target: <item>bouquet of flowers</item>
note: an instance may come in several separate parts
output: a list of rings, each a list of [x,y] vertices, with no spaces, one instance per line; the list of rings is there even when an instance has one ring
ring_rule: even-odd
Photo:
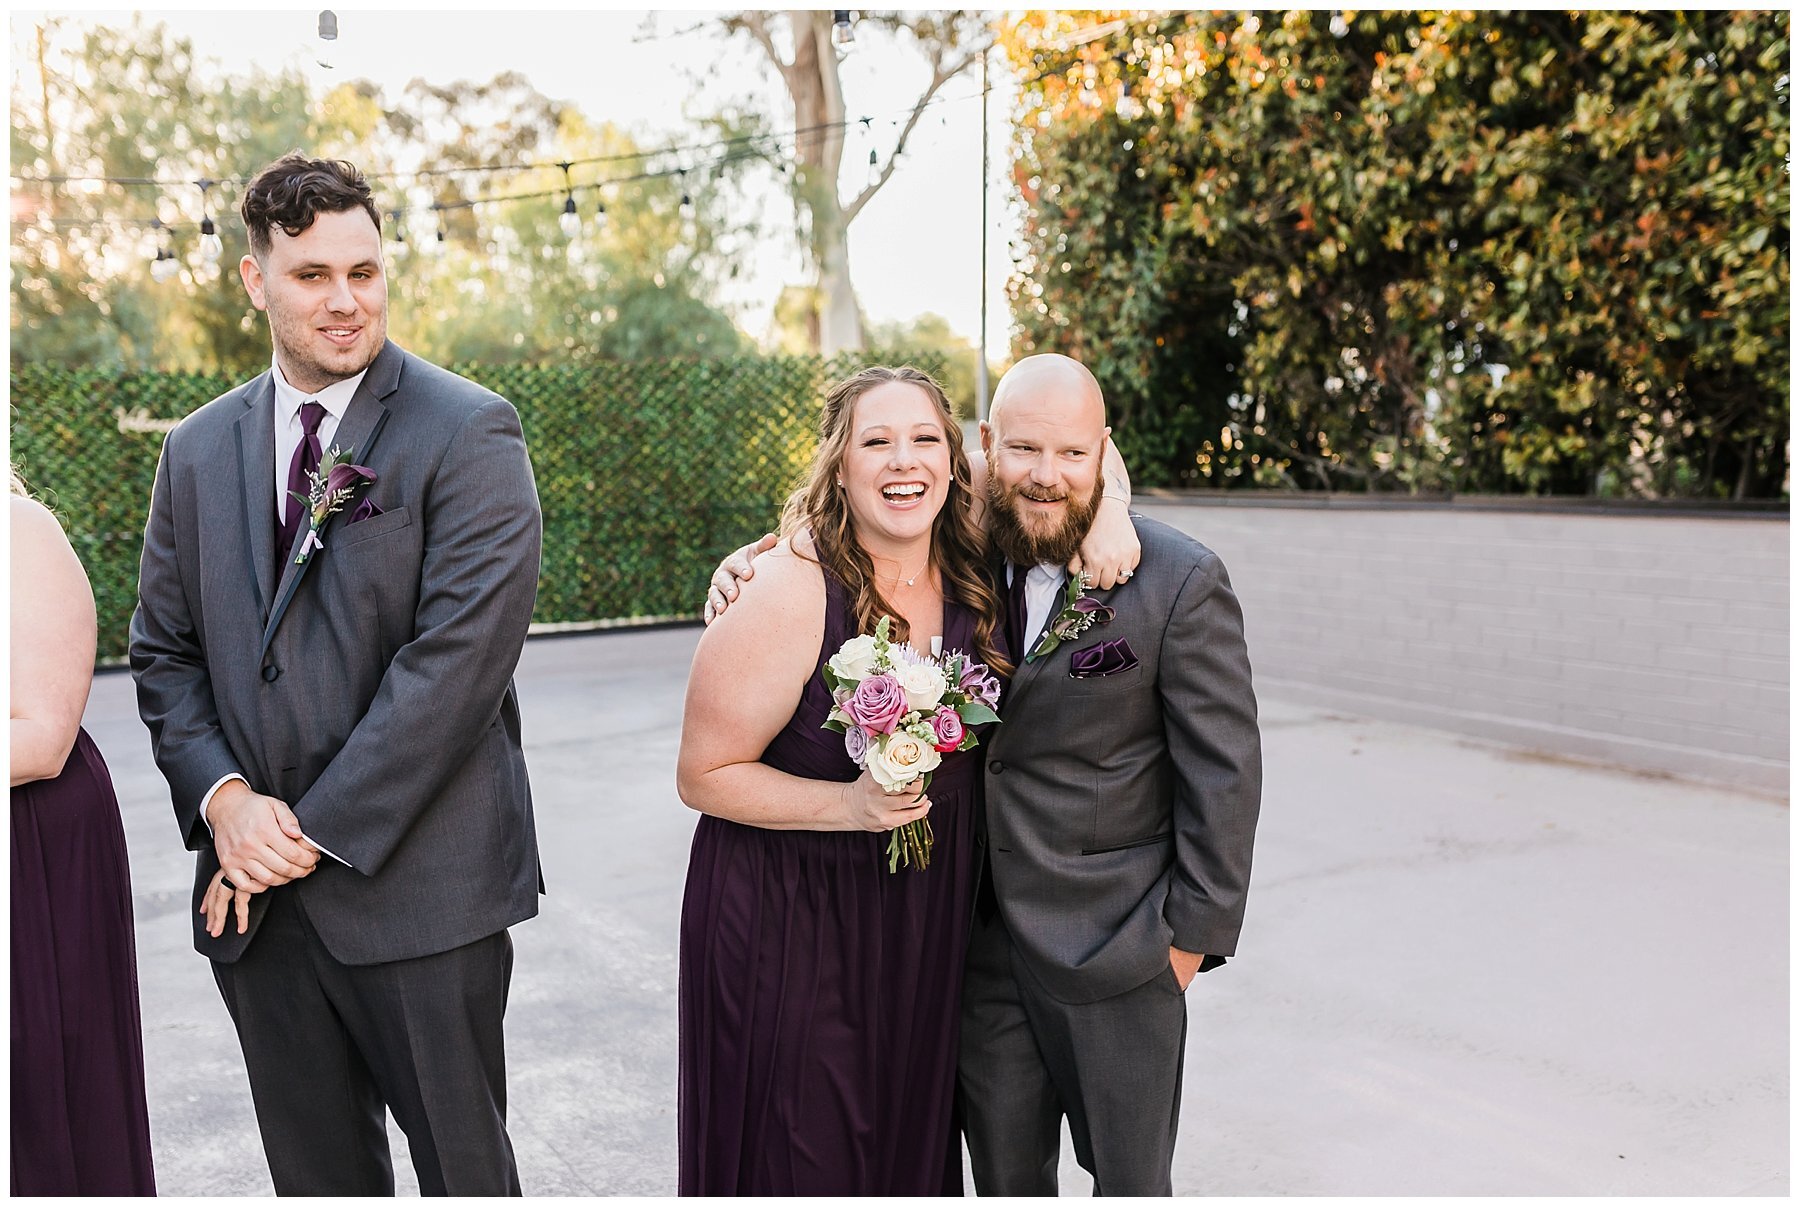
[[[890,617],[882,616],[873,635],[852,637],[827,661],[822,673],[835,704],[823,727],[844,734],[847,755],[888,791],[917,784],[921,795],[929,786],[931,775],[946,753],[973,748],[977,743],[972,727],[1000,720],[994,710],[1000,698],[1001,684],[986,666],[955,650],[939,658],[920,654],[907,645],[890,642]],[[919,870],[929,866],[933,839],[928,819],[903,825],[891,833],[888,849],[890,873],[903,864]]]

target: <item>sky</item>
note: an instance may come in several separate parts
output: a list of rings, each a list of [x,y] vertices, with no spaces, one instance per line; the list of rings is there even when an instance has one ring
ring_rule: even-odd
[[[337,8],[338,38],[328,45],[317,37],[319,10],[137,10],[138,14],[192,40],[198,61],[231,73],[299,67],[320,91],[350,79],[372,79],[392,98],[417,76],[439,85],[517,70],[543,95],[576,104],[591,120],[613,122],[649,147],[692,140],[694,120],[734,100],[755,100],[776,129],[792,127],[791,110],[775,69],[746,37],[728,41],[717,30],[717,11],[454,8]],[[927,312],[942,314],[956,332],[973,341],[979,329],[981,301],[981,87],[978,67],[947,84],[913,135],[899,168],[850,228],[852,273],[865,314],[872,321],[905,320]],[[871,145],[885,163],[903,117],[930,78],[923,58],[898,42],[865,30],[839,68],[850,118],[872,117],[868,136],[853,128],[846,150],[845,196],[865,175]],[[988,346],[991,359],[1004,359],[1009,327],[1004,291],[1016,218],[1006,204],[1010,100],[997,71],[989,108]],[[791,205],[771,187],[768,194],[743,199],[785,237],[763,242],[724,299],[746,331],[762,336],[779,288],[807,279],[791,231]],[[38,12],[15,12],[10,17],[15,76],[29,66]],[[127,24],[132,12],[75,7],[47,11],[71,23]]]

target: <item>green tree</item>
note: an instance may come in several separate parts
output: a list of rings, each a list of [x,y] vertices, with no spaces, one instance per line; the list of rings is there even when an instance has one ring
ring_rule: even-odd
[[[910,320],[871,324],[869,331],[870,345],[902,355],[918,355],[944,366],[940,382],[960,415],[971,420],[979,413],[976,403],[976,348],[973,342],[955,333],[945,317],[926,312]],[[1000,375],[998,366],[990,365],[990,390]]]
[[[583,361],[597,358],[730,355],[745,343],[730,318],[708,303],[744,230],[729,215],[728,188],[692,189],[694,205],[682,211],[683,182],[658,170],[623,133],[541,95],[517,72],[484,83],[412,84],[392,101],[365,80],[314,97],[300,75],[221,75],[198,69],[190,42],[135,20],[129,25],[78,30],[48,21],[38,29],[38,72],[14,75],[13,169],[23,177],[102,177],[221,182],[203,194],[225,249],[215,265],[196,252],[202,189],[187,183],[157,189],[74,180],[22,184],[15,196],[12,333],[14,358],[77,365],[153,366],[239,375],[267,362],[267,333],[238,282],[235,263],[248,247],[235,209],[240,179],[295,146],[350,159],[369,173],[386,220],[394,337],[422,354],[446,361]],[[556,167],[489,172],[494,164],[550,164],[608,157],[573,176],[584,215],[583,231],[571,240],[558,225],[565,176]],[[154,282],[148,267],[164,237],[182,258],[177,278]],[[604,196],[610,221],[598,231],[595,207]],[[144,224],[153,216],[175,228],[163,235]]]
[[[159,364],[184,368],[246,365],[267,356],[266,336],[247,320],[251,311],[233,267],[244,237],[223,190],[186,183],[153,190],[80,179],[57,185],[24,184],[15,192],[12,351],[14,358],[86,365]],[[196,69],[192,44],[135,18],[129,25],[64,32],[55,21],[38,26],[34,73],[15,73],[11,138],[12,170],[19,175],[161,179],[186,182],[224,179],[320,136],[309,114],[305,84],[296,74],[252,74],[212,82]],[[153,283],[147,270],[160,238],[147,222],[154,218],[170,225],[169,246],[180,258],[181,270],[173,280]],[[215,264],[204,261],[196,249],[204,199],[228,249]]]
[[[1032,13],[1004,41],[1025,82],[1017,138],[1026,216],[1025,256],[1013,291],[1024,351],[1048,348],[1086,354],[1119,406],[1119,440],[1145,482],[1376,489],[1761,496],[1779,495],[1786,470],[1788,352],[1787,16],[1783,13],[1196,13],[1149,20],[1122,13]]]
[[[994,42],[988,17],[979,12],[858,12],[857,28],[891,35],[919,52],[930,72],[913,101],[890,154],[867,183],[853,189],[847,199],[841,193],[848,116],[839,75],[839,54],[834,43],[833,10],[789,10],[781,21],[768,11],[746,11],[725,18],[726,29],[748,35],[780,75],[788,93],[796,170],[789,179],[803,242],[815,270],[807,324],[812,349],[828,356],[864,347],[863,319],[850,275],[848,231],[857,216],[893,174],[924,111],[943,86],[979,61]]]

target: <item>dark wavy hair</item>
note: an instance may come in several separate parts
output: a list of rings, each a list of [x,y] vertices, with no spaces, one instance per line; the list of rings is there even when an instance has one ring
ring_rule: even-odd
[[[851,596],[858,633],[871,633],[882,615],[892,616],[892,637],[905,641],[910,635],[906,621],[881,593],[869,554],[856,538],[852,514],[837,479],[851,440],[851,422],[856,402],[871,389],[894,381],[918,386],[933,400],[944,426],[952,473],[946,500],[933,525],[931,560],[956,599],[976,615],[974,649],[967,652],[1004,676],[1014,668],[995,645],[994,635],[1003,617],[1003,601],[988,572],[985,536],[973,517],[971,473],[961,430],[943,388],[928,373],[913,367],[870,366],[833,386],[826,395],[820,421],[820,445],[805,483],[790,496],[783,510],[782,531],[790,534],[804,524],[810,528],[819,563],[842,582]]]
[[[290,237],[297,237],[310,227],[320,213],[335,213],[360,208],[370,217],[379,233],[382,223],[368,184],[358,167],[344,160],[311,159],[294,150],[263,169],[247,187],[240,206],[252,253],[259,261],[266,257],[272,245],[271,233],[277,225]]]

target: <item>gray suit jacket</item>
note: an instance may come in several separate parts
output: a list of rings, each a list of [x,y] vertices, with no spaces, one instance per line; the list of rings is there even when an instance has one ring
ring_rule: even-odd
[[[350,865],[327,858],[293,886],[327,950],[346,964],[370,964],[436,953],[482,938],[535,914],[542,881],[512,678],[536,599],[542,516],[517,414],[496,394],[388,344],[377,355],[339,424],[334,442],[379,475],[366,494],[384,513],[348,525],[349,506],[331,519],[321,549],[302,566],[274,564],[274,387],[268,372],[196,410],[167,435],[161,454],[146,533],[129,649],[140,705],[187,847],[197,852],[194,907],[218,866],[199,804],[211,785],[232,771],[293,808],[305,833]],[[255,896],[248,935],[209,936],[196,913],[195,946],[214,960],[234,962],[253,939],[267,895]]]
[[[1091,1002],[1140,986],[1167,965],[1169,946],[1218,957],[1234,954],[1243,917],[1261,789],[1260,740],[1241,612],[1220,559],[1197,541],[1160,522],[1133,516],[1143,549],[1141,566],[1128,582],[1094,596],[1116,609],[1116,616],[1034,662],[1021,664],[1006,692],[1000,724],[986,745],[985,834],[996,899],[1019,954],[1049,993],[1067,1002]],[[1123,637],[1138,661],[1134,668],[1101,677],[1074,677],[1070,661],[1075,652]]]

